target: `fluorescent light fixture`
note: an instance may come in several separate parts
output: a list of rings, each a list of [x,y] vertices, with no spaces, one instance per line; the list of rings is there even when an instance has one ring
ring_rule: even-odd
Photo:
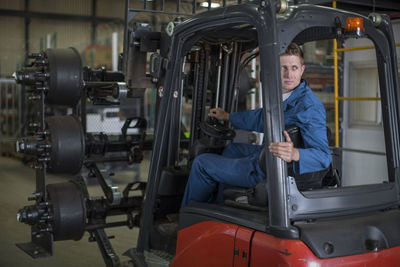
[[[211,8],[217,8],[221,6],[220,3],[214,3],[212,2],[211,4]],[[200,5],[202,7],[208,8],[209,3],[206,1],[205,2],[201,2]]]

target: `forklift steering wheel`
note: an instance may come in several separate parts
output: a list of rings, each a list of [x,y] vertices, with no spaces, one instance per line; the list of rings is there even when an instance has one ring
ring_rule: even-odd
[[[200,122],[200,127],[203,133],[211,137],[212,137],[224,140],[232,140],[235,136],[235,131],[228,126],[223,124],[216,119],[214,118],[210,118],[205,121]]]

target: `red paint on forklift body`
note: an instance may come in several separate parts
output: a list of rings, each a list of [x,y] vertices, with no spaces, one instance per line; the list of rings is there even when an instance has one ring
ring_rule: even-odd
[[[239,227],[237,232],[236,235],[235,241],[234,258],[234,267],[248,267],[249,265],[250,260],[251,240],[255,231],[254,230],[242,227]]]
[[[313,253],[301,240],[288,240],[277,238],[267,234],[259,232],[256,232],[252,240],[250,265],[251,267],[268,266],[278,266],[282,267],[286,266],[307,267],[336,267],[340,266],[353,267],[400,267],[400,246],[375,252],[370,252],[362,254],[349,256],[326,259],[318,259]]]
[[[315,256],[311,250],[301,240],[290,240],[278,238],[273,236],[236,225],[209,221],[196,224],[179,231],[176,255],[170,267],[223,267],[227,266],[232,267],[243,267],[248,266],[252,267],[269,266],[273,267],[278,266],[282,267],[286,266],[307,267],[335,267],[339,266],[354,267],[400,267],[400,246],[375,252],[370,252],[362,254],[349,256],[325,259],[321,259]]]
[[[236,225],[214,222],[208,221],[210,222],[203,222],[183,229],[178,232],[178,240],[176,252],[176,256],[170,266],[173,267],[222,267],[233,267],[233,262],[234,246],[236,233],[239,227]]]

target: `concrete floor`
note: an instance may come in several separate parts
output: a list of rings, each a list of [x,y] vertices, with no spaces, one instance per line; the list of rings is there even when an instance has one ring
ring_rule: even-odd
[[[34,171],[16,159],[0,157],[0,228],[1,232],[0,237],[0,266],[11,267],[18,266],[18,267],[29,266],[63,267],[72,266],[105,266],[96,242],[89,243],[87,232],[80,241],[59,241],[54,243],[54,256],[47,258],[33,259],[15,246],[15,243],[26,242],[30,241],[30,227],[25,224],[17,222],[16,217],[17,211],[24,206],[33,204],[26,199],[31,195],[35,187],[35,180]],[[138,231],[137,227],[131,230],[127,227],[107,228],[106,231],[108,235],[114,235],[116,239],[111,239],[112,246],[122,262],[129,260],[121,254],[130,248],[135,247],[137,238]],[[48,183],[66,182],[65,178],[49,176]]]

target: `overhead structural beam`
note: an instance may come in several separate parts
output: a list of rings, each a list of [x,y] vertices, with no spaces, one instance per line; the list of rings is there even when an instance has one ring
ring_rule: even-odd
[[[91,15],[79,15],[67,14],[63,14],[44,12],[38,12],[26,11],[22,10],[0,9],[0,16],[15,16],[19,17],[38,18],[45,19],[64,20],[68,20],[83,21],[92,22],[94,19],[98,23],[113,23],[124,24],[124,20],[120,18],[98,17],[94,17]]]

